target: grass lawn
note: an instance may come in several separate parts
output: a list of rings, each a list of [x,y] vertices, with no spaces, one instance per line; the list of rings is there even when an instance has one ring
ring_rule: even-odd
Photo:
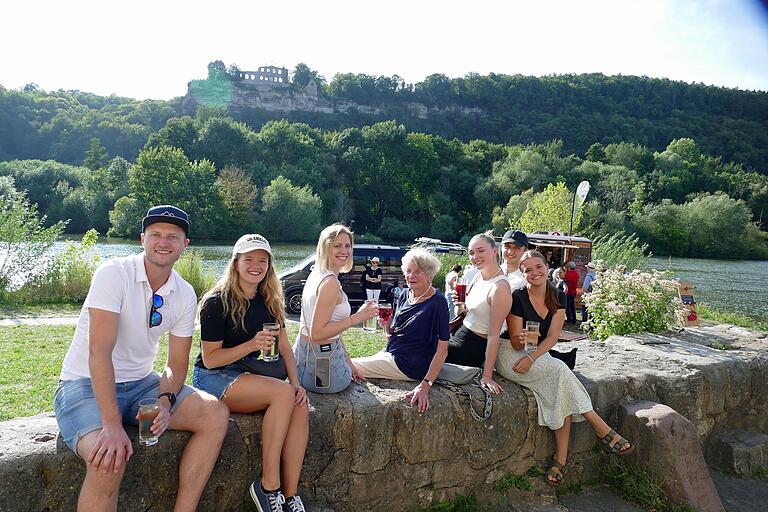
[[[3,364],[0,368],[0,422],[22,416],[29,416],[53,410],[53,394],[57,385],[62,362],[71,342],[75,326],[15,326],[0,328],[0,360]],[[368,333],[359,328],[353,328],[344,334],[345,343],[352,357],[370,355],[385,347],[385,339],[382,332]],[[187,383],[191,382],[191,366],[198,352],[200,331],[196,329],[190,356],[190,367],[187,377]],[[167,341],[163,338],[155,367],[158,371],[162,369],[167,355]],[[298,323],[288,323],[289,340],[294,340],[298,330]]]

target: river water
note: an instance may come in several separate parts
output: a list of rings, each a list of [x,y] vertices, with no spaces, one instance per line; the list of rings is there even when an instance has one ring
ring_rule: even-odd
[[[768,320],[768,261],[715,260],[703,259],[651,257],[649,261],[649,267],[673,272],[674,277],[692,282],[695,286],[694,295],[697,302],[704,303],[721,310],[734,312],[762,320]],[[200,251],[203,255],[205,268],[218,275],[222,272],[231,253],[233,242],[220,245],[190,244],[190,248]],[[314,252],[315,244],[273,244],[275,263],[278,270],[288,268]],[[139,252],[141,248],[136,240],[100,238],[95,250],[102,259]],[[56,242],[55,251],[63,248],[65,242]]]

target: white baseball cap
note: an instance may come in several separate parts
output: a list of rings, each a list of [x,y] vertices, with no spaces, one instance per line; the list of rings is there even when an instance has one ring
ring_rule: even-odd
[[[232,254],[235,257],[240,254],[250,252],[259,249],[266,251],[271,257],[273,256],[269,242],[261,234],[245,234],[235,243]]]

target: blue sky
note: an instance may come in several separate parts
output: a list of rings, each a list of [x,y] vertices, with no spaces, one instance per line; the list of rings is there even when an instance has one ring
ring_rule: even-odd
[[[70,89],[140,98],[166,99],[185,94],[187,80],[205,77],[207,63],[217,58],[246,70],[269,64],[291,68],[303,61],[330,80],[337,71],[398,76],[415,83],[433,72],[455,77],[471,72],[536,75],[599,72],[606,74],[640,75],[732,87],[768,91],[768,10],[759,0],[514,1],[390,0],[386,2],[337,1],[297,1],[269,2],[221,0],[214,2],[165,0],[105,1],[4,0],[0,42],[0,85],[15,89],[33,81],[46,90]]]

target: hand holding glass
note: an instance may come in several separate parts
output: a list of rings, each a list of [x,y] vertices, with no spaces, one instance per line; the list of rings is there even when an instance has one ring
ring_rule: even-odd
[[[277,323],[264,323],[262,329],[264,331],[269,331],[270,333],[274,332],[274,336],[275,336],[273,345],[269,348],[261,351],[264,362],[273,362],[279,360],[279,341],[280,325]]]
[[[369,300],[364,303],[360,310],[368,315],[363,322],[363,330],[369,332],[373,332],[376,330],[378,311],[378,306],[375,300]]]
[[[139,402],[138,420],[139,426],[139,444],[145,446],[151,446],[157,444],[159,440],[157,435],[151,431],[151,427],[155,419],[158,415],[160,411],[157,399],[151,398],[146,398]]]
[[[539,333],[539,322],[531,321],[527,321],[526,326],[525,335],[526,333],[525,346],[525,350],[534,350],[538,347]]]
[[[463,303],[466,301],[467,285],[466,280],[461,277],[457,279],[455,286],[455,290],[457,295],[457,302]]]

